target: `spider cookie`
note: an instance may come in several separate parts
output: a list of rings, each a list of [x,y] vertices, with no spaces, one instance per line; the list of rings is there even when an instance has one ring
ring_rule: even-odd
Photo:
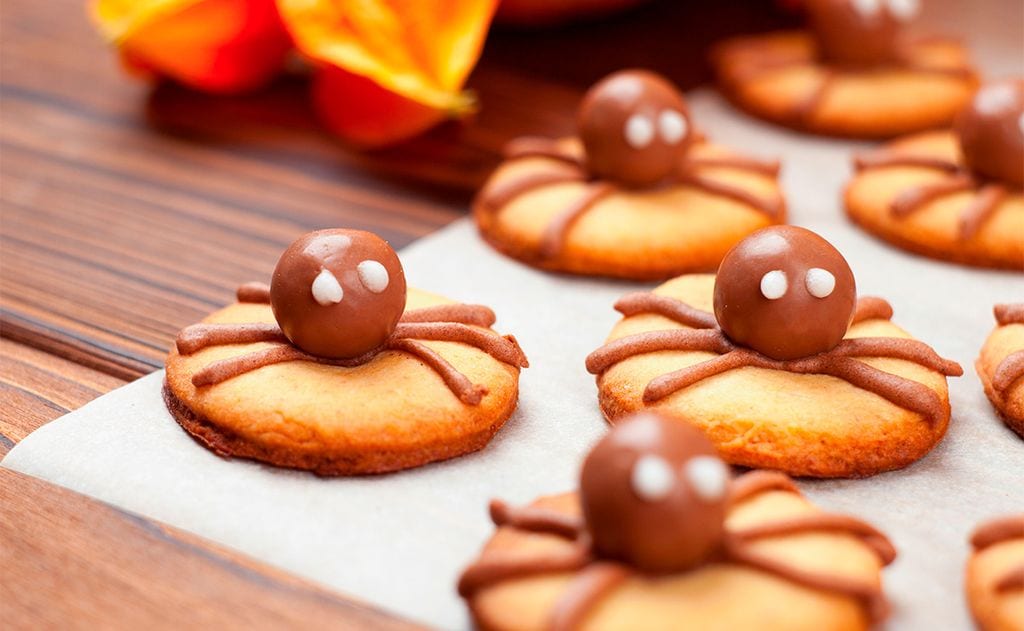
[[[807,132],[826,135],[869,138],[888,137],[950,124],[955,113],[966,103],[978,81],[962,47],[954,41],[932,37],[914,40],[908,38],[908,26],[918,12],[918,0],[805,0],[808,30],[739,37],[718,44],[711,56],[722,90],[737,106],[758,117]]]
[[[1024,631],[1024,514],[995,519],[978,527],[971,537],[973,551],[967,563],[965,584],[968,602],[973,616],[982,631]]]
[[[395,252],[380,238],[368,232],[338,229],[306,233],[282,254],[269,285],[247,284],[238,290],[238,302],[181,331],[167,360],[164,399],[172,415],[195,439],[219,455],[249,458],[280,466],[311,470],[322,475],[347,475],[395,471],[461,455],[483,448],[509,417],[517,403],[519,371],[529,364],[514,338],[493,333],[494,313],[484,306],[453,303],[444,298],[406,287],[403,269]]]
[[[715,447],[693,427],[643,412],[614,427],[592,450],[582,466],[579,492],[544,497],[525,507],[513,507],[493,500],[489,512],[498,529],[457,585],[479,627],[486,630],[687,629],[716,630],[751,629],[770,630],[866,629],[883,619],[889,609],[881,588],[880,570],[895,558],[895,549],[881,532],[856,518],[822,512],[801,496],[791,479],[781,474],[757,471],[733,479],[727,466],[715,455]]]
[[[727,462],[743,466],[775,469],[803,477],[860,477],[902,467],[924,456],[944,435],[950,415],[946,377],[962,375],[962,369],[890,322],[892,308],[881,298],[857,298],[854,276],[843,256],[819,235],[795,226],[775,226],[750,235],[726,255],[717,275],[683,275],[651,291],[625,295],[614,307],[624,315],[604,345],[586,359],[587,370],[596,375],[602,412],[613,423],[630,412],[648,408],[704,431]]]
[[[920,254],[966,264],[1024,270],[1024,79],[985,84],[960,114],[951,130],[924,133],[897,140],[877,151],[856,157],[856,174],[844,193],[847,215],[867,231],[895,245]]]
[[[997,305],[994,309],[997,326],[987,339],[975,364],[976,370],[983,384],[987,396],[1008,427],[1024,438],[1024,303]]]
[[[577,116],[578,139],[519,138],[506,146],[506,160],[494,173],[474,200],[473,213],[481,234],[497,250],[536,267],[561,272],[639,279],[665,278],[682,272],[715,269],[725,252],[748,233],[785,220],[785,208],[777,180],[779,164],[743,157],[707,142],[696,133],[683,95],[662,77],[646,71],[624,71],[610,75],[592,87],[584,97]]]

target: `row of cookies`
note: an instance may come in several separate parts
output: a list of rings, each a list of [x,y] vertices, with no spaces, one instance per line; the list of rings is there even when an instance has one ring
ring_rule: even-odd
[[[646,71],[621,71],[601,80],[587,92],[577,112],[577,137],[558,139],[522,137],[507,144],[504,161],[477,195],[472,208],[482,237],[500,252],[545,270],[643,280],[662,279],[683,273],[714,270],[731,247],[754,230],[786,221],[786,201],[778,181],[780,162],[743,156],[712,142],[698,129],[682,94],[663,78]],[[1024,79],[985,84],[958,113],[952,130],[926,132],[896,140],[883,148],[852,158],[856,172],[843,194],[847,214],[857,225],[887,241],[914,252],[971,265],[1024,270]]]
[[[238,302],[181,331],[167,362],[165,402],[177,420],[191,434],[220,455],[246,457],[328,475],[379,473],[413,467],[482,449],[510,416],[517,403],[519,373],[529,362],[514,337],[494,333],[495,313],[483,305],[457,304],[406,286],[402,264],[388,244],[372,233],[338,229],[305,234],[282,254],[269,285],[254,283],[239,288]],[[717,274],[685,274],[651,291],[624,295],[614,306],[623,316],[604,344],[581,362],[597,379],[600,407],[610,423],[637,410],[653,410],[704,431],[728,463],[814,477],[861,477],[906,466],[927,454],[944,436],[951,416],[946,377],[962,375],[962,368],[891,323],[892,308],[883,299],[857,296],[855,277],[844,257],[819,235],[796,226],[772,226],[749,235],[727,254]],[[998,324],[976,365],[989,397],[1010,426],[1020,431],[1024,413],[1024,305],[997,307]]]

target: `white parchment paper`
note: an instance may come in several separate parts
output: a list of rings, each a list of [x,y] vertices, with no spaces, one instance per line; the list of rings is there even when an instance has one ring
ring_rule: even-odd
[[[499,314],[497,330],[516,334],[533,365],[522,374],[520,408],[488,448],[475,455],[411,471],[373,478],[327,479],[247,462],[221,460],[193,442],[168,415],[159,396],[163,373],[155,373],[104,396],[32,433],[9,453],[2,464],[198,534],[338,590],[362,598],[416,620],[444,628],[465,629],[470,623],[453,587],[457,576],[493,530],[486,516],[486,500],[497,495],[514,503],[573,488],[581,457],[606,428],[597,406],[594,379],[583,370],[583,357],[602,343],[618,315],[610,308],[616,297],[641,285],[561,277],[537,272],[500,256],[485,246],[465,219],[403,250],[402,258],[410,284],[468,302],[488,304]],[[793,222],[820,232],[848,256],[862,294],[885,295],[895,307],[894,321],[965,366],[966,376],[950,381],[954,417],[947,437],[929,456],[904,470],[857,481],[802,481],[799,486],[826,509],[864,516],[891,535],[901,554],[883,576],[895,608],[889,629],[957,629],[970,627],[960,584],[968,534],[978,520],[1024,508],[1024,443],[997,421],[972,367],[974,359],[992,324],[992,304],[1024,297],[1024,283],[1020,275],[963,268],[908,255],[876,241],[849,225],[839,208],[839,192],[849,173],[849,153],[869,145],[797,136],[738,115],[708,91],[689,96],[697,119],[715,140],[759,155],[786,159],[783,177]],[[989,58],[1006,73],[1006,49]]]

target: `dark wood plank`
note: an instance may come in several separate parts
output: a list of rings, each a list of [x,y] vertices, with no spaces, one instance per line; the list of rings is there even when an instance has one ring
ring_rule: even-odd
[[[0,457],[6,454],[17,442],[42,425],[123,384],[123,380],[105,373],[91,369],[36,349],[5,339],[0,339]]]
[[[222,628],[277,629],[331,628],[408,630],[420,628],[357,601],[342,598],[234,552],[219,548],[197,537],[8,470],[0,469],[0,591],[3,595],[3,627],[10,629],[70,628],[141,629],[217,629]]]

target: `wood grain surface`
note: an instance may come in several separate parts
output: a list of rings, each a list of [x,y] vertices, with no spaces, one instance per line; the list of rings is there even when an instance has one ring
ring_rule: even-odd
[[[685,88],[705,80],[704,48],[723,35],[773,28],[793,19],[776,12],[769,0],[660,1],[612,18],[548,30],[494,29],[469,85],[478,93],[483,109],[469,121],[447,124],[401,147],[370,153],[353,152],[321,131],[309,108],[303,76],[287,76],[259,94],[232,98],[202,95],[171,85],[151,86],[128,79],[86,19],[83,0],[3,0],[0,7],[0,356],[0,455],[39,426],[130,380],[159,368],[176,331],[231,300],[238,283],[267,278],[283,246],[308,229],[341,226],[374,230],[399,248],[465,214],[471,195],[498,161],[502,145],[517,134],[571,134],[576,102],[589,83],[612,70],[636,65],[660,70]],[[404,627],[367,607],[321,591],[181,533],[43,483],[0,470],[0,619],[7,628],[243,626],[284,626],[328,619],[345,628]]]

